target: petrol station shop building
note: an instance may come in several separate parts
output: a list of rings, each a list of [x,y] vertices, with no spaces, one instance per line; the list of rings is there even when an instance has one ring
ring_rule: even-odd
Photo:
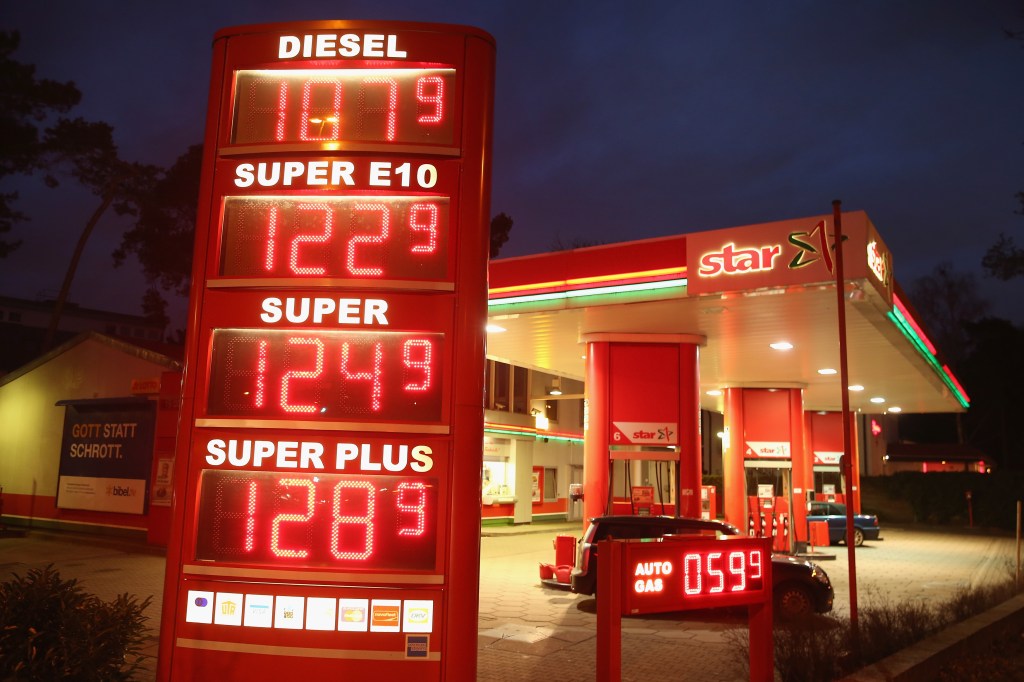
[[[774,535],[779,549],[806,538],[805,503],[811,498],[848,501],[859,511],[859,476],[883,474],[894,413],[956,412],[968,409],[968,397],[926,335],[893,277],[893,258],[865,212],[843,213],[846,326],[853,441],[853,481],[841,475],[843,444],[832,216],[820,216],[498,260],[490,263],[482,513],[485,525],[585,518],[607,511],[719,516],[756,534]],[[60,430],[60,413],[97,404],[75,399],[138,403],[130,388],[132,380],[159,374],[147,366],[144,377],[123,376],[122,386],[106,378],[65,396],[47,389],[39,406],[25,396],[54,364],[38,362],[1,380],[3,433],[21,438],[4,444],[3,480],[7,520],[22,522],[26,513],[43,523],[74,526],[79,515],[92,528],[148,528],[150,541],[160,544],[166,536],[169,445],[165,435],[156,439],[152,463],[139,467],[148,493],[139,508],[77,512],[56,508],[57,490],[38,489],[38,481],[59,482],[60,431],[40,438],[52,452],[26,447],[24,423],[46,423]],[[180,373],[165,372],[156,411],[158,425],[176,423],[174,394]],[[52,416],[26,421],[26,410]],[[90,373],[96,374],[95,359],[86,358]],[[704,486],[706,475],[723,485]]]

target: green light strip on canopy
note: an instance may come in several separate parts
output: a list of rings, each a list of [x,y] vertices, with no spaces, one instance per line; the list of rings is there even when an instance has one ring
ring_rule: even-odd
[[[620,285],[573,290],[518,296],[489,300],[488,307],[494,307],[524,303],[561,300],[622,293],[634,293],[675,288],[681,288],[687,286],[687,278],[649,282],[636,284]]]
[[[549,440],[561,441],[571,443],[583,444],[583,438],[549,435],[539,431],[525,431],[509,430],[494,428],[485,428],[484,433],[489,434],[509,435],[525,437],[545,438]]]
[[[968,400],[944,370],[938,360],[928,349],[899,309],[894,307],[886,316],[891,320],[932,368],[943,382],[950,390],[952,394],[964,409],[969,408],[970,404]]]

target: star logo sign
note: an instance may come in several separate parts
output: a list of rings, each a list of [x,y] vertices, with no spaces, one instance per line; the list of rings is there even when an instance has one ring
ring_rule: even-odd
[[[822,259],[829,273],[834,273],[834,265],[833,253],[835,249],[834,235],[830,245],[825,220],[821,220],[811,231],[797,232],[790,233],[787,241],[798,249],[788,265],[789,270],[794,270],[807,267]],[[847,240],[844,235],[843,241]]]

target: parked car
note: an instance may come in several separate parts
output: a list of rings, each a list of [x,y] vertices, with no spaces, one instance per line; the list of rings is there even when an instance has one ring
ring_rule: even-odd
[[[618,539],[650,539],[673,535],[709,535],[714,537],[741,534],[735,526],[721,521],[665,516],[605,516],[593,518],[578,547],[576,563],[570,575],[570,589],[578,594],[595,595],[597,588],[597,542],[612,537]],[[833,590],[826,572],[814,563],[788,556],[772,554],[773,597],[776,613],[785,619],[813,613],[824,613],[832,610]]]
[[[811,502],[807,518],[807,522],[816,521],[824,521],[828,522],[829,542],[834,545],[846,541],[846,519],[847,510],[846,505],[832,502]],[[854,514],[854,546],[861,546],[865,540],[878,540],[880,536],[880,529],[877,516],[864,514]]]

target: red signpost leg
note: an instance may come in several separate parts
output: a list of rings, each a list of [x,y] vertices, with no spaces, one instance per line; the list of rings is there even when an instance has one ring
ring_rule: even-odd
[[[619,682],[621,678],[621,625],[622,605],[620,580],[622,557],[622,547],[620,543],[612,541],[598,542],[599,554],[602,558],[602,568],[598,575],[598,592],[600,596],[597,609],[596,670],[596,682]]]
[[[749,653],[750,671],[750,682],[772,682],[774,678],[773,602],[770,590],[763,602],[748,606]],[[771,561],[767,560],[764,565],[764,580],[766,585],[772,585],[772,568]],[[771,557],[771,548],[770,544],[765,547],[765,558]]]

